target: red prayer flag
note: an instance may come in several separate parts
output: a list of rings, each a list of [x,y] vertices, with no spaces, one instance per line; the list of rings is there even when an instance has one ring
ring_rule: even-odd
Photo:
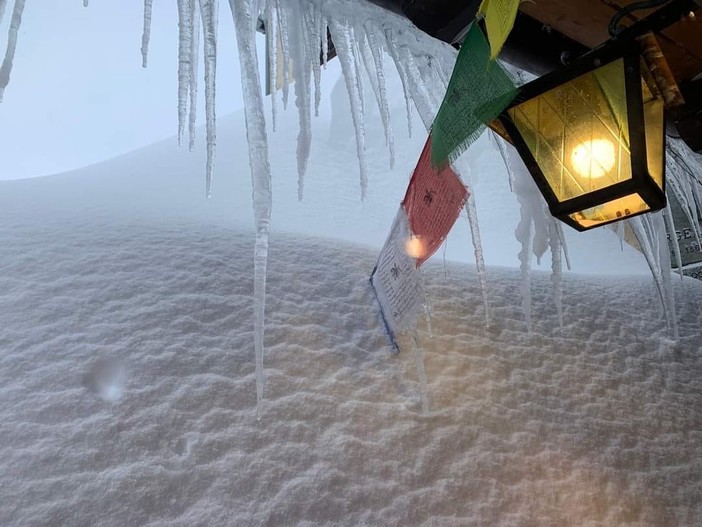
[[[413,236],[407,241],[406,250],[409,255],[415,258],[417,267],[424,263],[439,248],[458,217],[469,195],[468,191],[459,178],[448,165],[442,168],[437,168],[431,165],[431,135],[427,140],[411,179],[402,205],[407,215]]]

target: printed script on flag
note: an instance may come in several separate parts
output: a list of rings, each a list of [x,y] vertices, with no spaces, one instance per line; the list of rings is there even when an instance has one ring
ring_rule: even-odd
[[[411,235],[404,210],[400,208],[393,223],[391,231],[380,254],[375,268],[371,277],[371,281],[377,295],[384,319],[394,343],[394,332],[409,329],[415,326],[421,307],[423,299],[423,290],[421,282],[421,277],[413,259],[406,252],[406,243]]]
[[[417,267],[424,263],[440,246],[456,221],[469,195],[468,191],[459,178],[448,165],[438,169],[431,164],[431,135],[425,145],[408,187],[402,206],[407,216],[412,236],[406,245],[406,252],[415,258]]]

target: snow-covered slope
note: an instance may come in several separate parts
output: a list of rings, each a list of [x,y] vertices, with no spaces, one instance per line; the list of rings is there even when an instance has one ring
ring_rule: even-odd
[[[426,138],[419,119],[415,114],[413,138],[408,138],[405,104],[399,79],[388,71],[388,88],[395,134],[396,165],[394,170],[389,169],[389,156],[377,107],[367,103],[366,145],[370,178],[367,198],[361,202],[356,149],[347,98],[342,79],[322,103],[319,117],[313,120],[312,148],[303,202],[297,200],[297,162],[296,158],[298,119],[293,103],[289,112],[279,112],[278,132],[269,131],[273,177],[273,232],[296,232],[342,239],[379,248],[384,241]],[[82,210],[103,214],[189,217],[204,221],[253,226],[250,176],[243,112],[220,119],[218,126],[218,145],[212,200],[205,200],[204,168],[205,164],[204,130],[200,130],[198,149],[193,153],[177,146],[173,138],[99,164],[56,176],[3,183],[0,199],[4,210],[20,212],[33,205],[37,212],[61,209]],[[501,159],[486,135],[468,152],[477,159],[471,190],[476,196],[486,261],[489,266],[517,267],[520,247],[513,234],[519,220],[519,204],[509,188],[508,177]],[[629,246],[622,247],[617,236],[605,228],[581,234],[565,229],[574,272],[606,274],[650,274],[643,257]],[[465,214],[457,223],[447,243],[447,259],[473,262],[473,250]],[[338,64],[330,64],[327,77],[338,75]],[[550,258],[546,258],[541,268],[550,270]]]
[[[221,120],[213,200],[204,200],[203,150],[190,154],[165,141],[101,164],[53,177],[0,183],[0,525],[421,525],[699,525],[702,521],[702,359],[699,352],[702,283],[689,279],[674,282],[681,339],[671,343],[650,277],[565,275],[563,329],[558,329],[547,273],[533,278],[533,332],[526,332],[521,309],[519,271],[494,266],[516,267],[518,247],[512,235],[517,219],[516,199],[509,193],[505,171],[487,142],[475,146],[482,172],[473,174],[485,244],[493,325],[485,329],[481,298],[472,264],[441,263],[440,253],[426,269],[434,335],[420,327],[420,340],[425,349],[430,413],[423,415],[414,357],[405,341],[400,356],[392,357],[367,280],[425,137],[403,138],[404,108],[394,107],[398,167],[390,172],[381,130],[371,115],[367,132],[371,176],[368,199],[360,204],[356,152],[340,106],[323,108],[317,121],[304,202],[296,202],[296,116],[286,113],[272,138],[275,208],[268,285],[265,398],[261,421],[256,420],[251,306],[253,241],[249,176],[242,119],[238,115]],[[648,273],[641,258],[607,231],[568,237],[576,270]],[[462,219],[449,243],[449,257],[470,260],[472,253],[467,227]]]
[[[702,360],[699,353],[702,284],[689,278],[676,285],[682,340],[671,343],[648,277],[622,278],[569,277],[565,283],[565,328],[558,331],[546,273],[534,276],[534,331],[526,334],[520,308],[518,271],[492,269],[490,287],[494,325],[486,330],[474,272],[470,266],[430,264],[426,275],[433,306],[433,337],[422,331],[431,411],[423,416],[412,352],[391,356],[367,279],[377,251],[298,236],[274,235],[269,269],[266,387],[263,416],[256,421],[251,313],[253,236],[227,226],[201,224],[192,218],[164,221],[146,217],[99,218],[81,213],[56,213],[51,221],[2,214],[0,261],[0,523],[4,525],[362,525],[699,525],[702,519]]]

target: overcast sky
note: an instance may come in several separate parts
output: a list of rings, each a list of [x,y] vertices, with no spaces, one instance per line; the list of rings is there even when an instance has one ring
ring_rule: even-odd
[[[142,69],[140,52],[144,3],[139,0],[90,0],[90,6],[84,9],[82,0],[31,0],[26,3],[11,79],[0,107],[0,179],[24,178],[57,173],[93,163],[173,135],[177,126],[177,2],[170,0],[154,0],[148,69]],[[227,3],[222,1],[220,11],[217,87],[217,112],[220,116],[242,107],[239,67],[232,19]],[[4,54],[12,5],[10,0],[0,31],[0,53]],[[204,121],[204,85],[200,82],[199,123]]]

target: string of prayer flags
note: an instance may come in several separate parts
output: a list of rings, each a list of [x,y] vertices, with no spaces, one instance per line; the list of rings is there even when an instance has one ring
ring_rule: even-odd
[[[409,224],[404,210],[400,207],[397,213],[390,232],[371,275],[371,283],[375,291],[380,304],[382,317],[394,347],[398,350],[395,338],[395,333],[416,327],[416,323],[420,312],[424,296],[421,278],[414,259],[406,253],[406,243],[411,235]]]
[[[473,23],[460,49],[446,94],[432,127],[432,138],[431,159],[433,166],[444,166],[456,160],[483,132],[487,123],[499,115],[517,94],[517,89],[505,70],[497,61],[491,60],[489,46],[478,24]]]
[[[431,148],[432,140],[431,135],[427,140],[409,183],[402,205],[408,219],[412,236],[406,241],[406,253],[416,259],[416,267],[422,265],[442,244],[461,212],[470,194],[459,178],[448,165],[439,170],[431,165]]]
[[[483,0],[477,12],[485,18],[485,24],[490,47],[490,58],[494,60],[499,54],[506,40],[514,25],[519,6],[520,0]]]

